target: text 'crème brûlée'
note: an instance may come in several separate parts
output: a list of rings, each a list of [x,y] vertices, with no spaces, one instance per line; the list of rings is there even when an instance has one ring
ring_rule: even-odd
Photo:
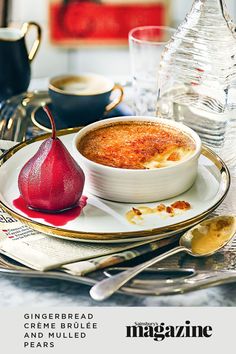
[[[165,124],[146,122],[128,121],[130,122],[120,122],[107,125],[89,132],[82,138],[78,145],[79,152],[88,159],[100,164],[116,168],[133,169],[151,169],[171,166],[183,161],[193,154],[196,148],[195,143],[191,137],[177,129]]]

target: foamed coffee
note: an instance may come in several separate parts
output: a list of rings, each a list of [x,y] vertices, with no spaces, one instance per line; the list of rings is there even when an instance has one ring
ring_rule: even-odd
[[[81,95],[92,95],[99,94],[103,92],[105,92],[113,88],[114,84],[112,82],[108,81],[102,77],[92,76],[79,76],[75,77],[67,78],[57,81],[57,87],[61,90],[66,91],[64,92],[74,94]]]

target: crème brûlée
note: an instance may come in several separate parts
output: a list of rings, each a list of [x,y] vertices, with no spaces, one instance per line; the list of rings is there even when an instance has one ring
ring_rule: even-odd
[[[191,137],[177,129],[167,125],[158,123],[129,121],[127,122],[115,123],[98,128],[87,133],[80,141],[77,147],[81,154],[91,161],[104,165],[117,168],[132,169],[150,169],[161,168],[175,165],[185,160],[194,153],[196,148],[195,143]]]

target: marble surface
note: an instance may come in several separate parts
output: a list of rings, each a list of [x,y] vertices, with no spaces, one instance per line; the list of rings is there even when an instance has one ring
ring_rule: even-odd
[[[41,279],[19,278],[14,276],[2,275],[0,278],[0,307],[11,307],[27,305],[27,306],[48,307],[73,306],[126,306],[130,307],[137,306],[196,306],[236,306],[236,284],[226,285],[193,292],[181,295],[154,297],[147,297],[129,296],[121,294],[116,294],[105,301],[101,302],[97,302],[91,299],[89,295],[89,286],[77,284],[65,281]]]

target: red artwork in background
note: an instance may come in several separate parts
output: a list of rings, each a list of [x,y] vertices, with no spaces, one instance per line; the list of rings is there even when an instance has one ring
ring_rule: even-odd
[[[134,0],[128,0],[114,3],[108,0],[101,3],[93,1],[73,0],[69,1],[55,0],[50,3],[50,30],[52,42],[56,44],[63,44],[72,45],[81,43],[86,44],[126,44],[129,30],[137,26],[152,25],[166,25],[168,16],[169,5],[169,1],[161,0],[149,0],[137,1],[137,5]]]

